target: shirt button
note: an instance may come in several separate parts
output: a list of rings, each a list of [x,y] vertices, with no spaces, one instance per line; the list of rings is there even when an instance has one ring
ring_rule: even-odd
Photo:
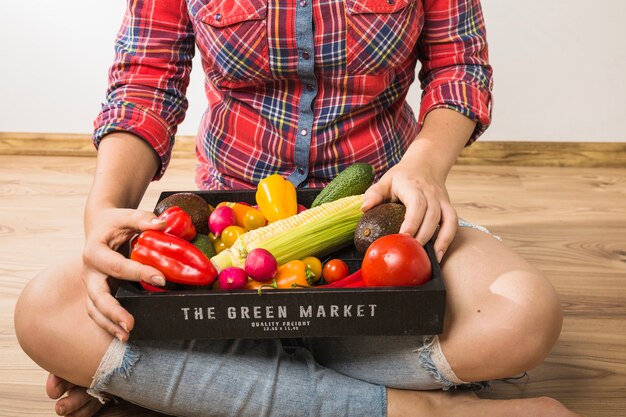
[[[306,84],[306,87],[307,91],[311,92],[314,91],[314,86],[311,84]]]
[[[308,133],[307,129],[302,129],[300,133],[301,133],[302,136],[306,136]]]
[[[387,3],[391,5],[395,4],[395,0],[387,0]]]
[[[218,13],[214,16],[214,20],[216,21],[220,21],[222,17],[220,13]]]
[[[304,170],[302,167],[299,167],[297,170],[299,174],[304,174],[305,171]]]
[[[307,5],[307,1],[305,0],[301,0],[299,4],[300,4],[301,7],[306,7]]]
[[[301,55],[303,59],[308,60],[310,57],[310,55],[308,51],[303,51]]]

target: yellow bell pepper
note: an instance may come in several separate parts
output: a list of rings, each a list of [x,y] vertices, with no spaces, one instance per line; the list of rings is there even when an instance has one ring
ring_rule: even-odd
[[[268,221],[272,222],[290,217],[297,214],[297,196],[295,187],[290,181],[286,180],[277,174],[272,174],[259,182],[255,197],[259,209]]]

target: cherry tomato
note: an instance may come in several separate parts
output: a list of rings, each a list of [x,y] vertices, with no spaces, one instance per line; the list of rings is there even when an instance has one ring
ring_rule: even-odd
[[[221,238],[217,238],[213,243],[215,249],[218,254],[228,248],[227,247],[224,243]]]
[[[302,259],[303,262],[307,265],[310,270],[314,275],[313,281],[316,282],[321,279],[322,275],[322,264],[321,262],[318,258],[310,256]]]
[[[245,229],[239,226],[232,225],[227,227],[223,230],[221,235],[221,239],[224,245],[229,248],[232,246],[239,236],[245,233]]]
[[[366,286],[415,286],[423,284],[431,278],[432,272],[431,264],[426,251],[414,238],[406,234],[390,234],[382,237],[374,241],[367,250],[362,261],[362,272],[363,280]]]
[[[250,208],[245,214],[243,221],[244,227],[248,230],[253,230],[265,226],[266,222],[266,218],[259,209]]]
[[[324,264],[322,275],[324,279],[327,283],[332,283],[341,280],[349,275],[349,269],[347,264],[343,260],[339,259],[331,259]]]

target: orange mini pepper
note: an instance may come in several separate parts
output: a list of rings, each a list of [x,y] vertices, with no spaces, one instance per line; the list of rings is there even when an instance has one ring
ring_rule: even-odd
[[[272,174],[259,182],[255,197],[259,209],[269,222],[280,220],[297,214],[298,209],[297,202],[297,196],[295,186],[289,181],[277,174]]]
[[[313,286],[314,280],[314,275],[309,268],[306,263],[301,260],[292,260],[278,267],[277,271],[271,283],[262,283],[250,279],[244,289],[289,289],[307,287]]]

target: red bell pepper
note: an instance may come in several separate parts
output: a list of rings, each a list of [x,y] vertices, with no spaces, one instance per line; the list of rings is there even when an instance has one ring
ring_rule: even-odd
[[[179,237],[187,241],[193,240],[196,234],[196,230],[193,224],[193,222],[190,216],[178,206],[172,206],[161,213],[158,218],[165,221],[167,225],[163,232]]]
[[[342,279],[329,284],[322,285],[315,288],[356,288],[365,287],[361,272],[361,268],[353,273]]]
[[[180,284],[206,286],[212,284],[218,276],[217,271],[210,259],[205,256],[200,250],[192,244],[178,237],[160,231],[148,230],[140,234],[134,247],[131,252],[130,258],[143,264],[151,266],[159,270],[164,275],[166,280]]]
[[[147,283],[143,281],[141,281],[140,284],[143,289],[149,292],[167,292],[170,290],[165,289],[165,288],[152,285]]]

